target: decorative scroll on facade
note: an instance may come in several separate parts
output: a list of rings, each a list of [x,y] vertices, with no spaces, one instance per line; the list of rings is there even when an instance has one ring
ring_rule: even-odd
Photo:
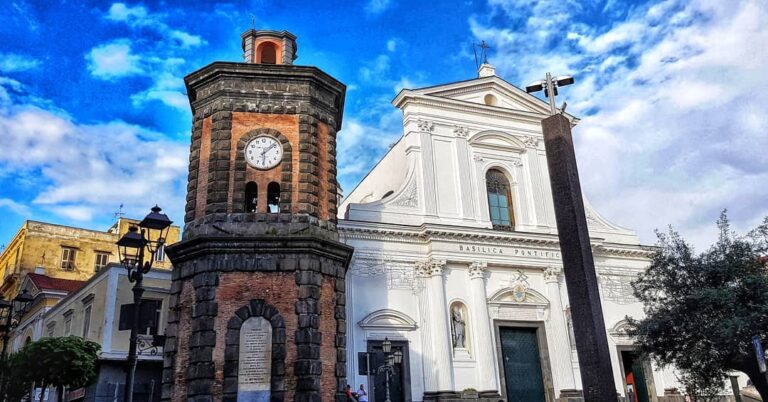
[[[635,303],[638,301],[634,296],[631,282],[636,279],[636,276],[624,275],[610,275],[602,274],[598,277],[604,301],[610,301],[619,304],[630,304]]]
[[[388,289],[402,289],[411,290],[417,288],[415,273],[412,262],[401,260],[394,260],[392,256],[386,254],[358,252],[354,256],[349,273],[358,276],[367,277],[386,276]]]

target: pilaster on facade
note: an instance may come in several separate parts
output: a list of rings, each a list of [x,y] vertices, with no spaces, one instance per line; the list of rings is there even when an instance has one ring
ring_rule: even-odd
[[[497,395],[499,388],[497,380],[496,365],[496,360],[491,342],[483,341],[493,339],[491,327],[491,321],[488,310],[485,277],[487,269],[487,262],[477,261],[470,264],[469,269],[471,295],[472,297],[471,310],[471,314],[474,330],[477,335],[476,350],[475,354],[477,362],[479,374],[478,379],[478,390],[485,394]]]
[[[430,259],[425,262],[416,264],[418,274],[426,279],[424,300],[419,304],[428,305],[428,312],[429,320],[423,324],[431,335],[428,341],[431,347],[426,350],[425,363],[429,368],[424,371],[430,371],[425,384],[425,393],[447,391],[453,391],[453,375],[451,357],[452,353],[451,332],[448,320],[448,312],[444,280],[443,275],[446,264],[446,260]]]
[[[549,319],[552,330],[550,334],[552,341],[551,349],[554,356],[571,356],[570,341],[568,337],[568,328],[561,299],[560,282],[562,271],[561,267],[551,266],[544,270],[544,278],[547,288],[547,295],[550,302],[550,310]],[[553,359],[553,376],[555,391],[559,393],[560,390],[567,389],[574,389],[576,384],[573,373],[573,369],[570,359],[560,358],[562,359]]]
[[[474,262],[470,264],[469,273],[470,279],[484,279],[487,268],[487,262]]]
[[[435,277],[433,276],[438,276],[442,277],[446,263],[446,260],[434,260],[430,259],[428,263],[427,262],[430,276]]]
[[[549,267],[544,270],[543,274],[545,283],[549,284],[553,282],[558,283],[561,275],[563,271],[558,267]]]

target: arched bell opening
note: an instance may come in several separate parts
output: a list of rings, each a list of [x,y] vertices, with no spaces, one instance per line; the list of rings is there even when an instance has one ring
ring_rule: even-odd
[[[246,184],[245,191],[245,201],[244,211],[253,213],[258,212],[258,187],[256,183],[251,181]]]

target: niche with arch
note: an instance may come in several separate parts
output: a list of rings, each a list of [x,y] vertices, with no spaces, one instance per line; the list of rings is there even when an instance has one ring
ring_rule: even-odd
[[[470,359],[471,357],[469,345],[470,345],[469,319],[468,310],[465,304],[460,301],[455,301],[450,304],[449,310],[451,327],[451,337],[454,356],[457,359]]]

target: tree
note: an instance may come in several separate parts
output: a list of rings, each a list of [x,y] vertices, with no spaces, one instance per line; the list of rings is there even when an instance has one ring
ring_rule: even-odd
[[[709,380],[721,381],[728,371],[737,370],[748,375],[763,399],[768,401],[768,382],[759,370],[750,338],[757,335],[765,345],[768,340],[768,228],[768,217],[760,226],[741,237],[731,231],[726,212],[723,211],[718,222],[719,234],[717,242],[703,253],[697,254],[681,236],[671,228],[667,234],[657,232],[659,249],[646,272],[633,282],[634,294],[644,305],[645,318],[638,320],[628,318],[631,328],[629,333],[636,337],[640,349],[662,366],[673,365],[684,372],[692,373]]]
[[[27,378],[21,378],[27,376],[19,376],[20,372],[18,369],[18,365],[21,357],[17,352],[13,354],[9,355],[5,361],[0,361],[0,367],[3,371],[2,377],[3,381],[0,387],[4,391],[4,395],[1,399],[5,401],[18,401],[28,394],[32,385]]]
[[[683,370],[677,369],[681,372],[677,376],[678,380],[683,387],[685,394],[689,396],[693,402],[713,402],[720,399],[719,393],[723,390],[723,385],[726,380],[722,372],[698,372],[694,370]]]
[[[81,337],[75,336],[55,337],[44,338],[27,345],[18,352],[14,359],[14,370],[19,377],[20,382],[34,383],[43,389],[51,385],[56,388],[59,396],[58,400],[63,400],[63,387],[77,388],[86,386],[96,378],[97,370],[98,354],[100,350],[100,345]],[[40,394],[42,400],[44,393]]]

